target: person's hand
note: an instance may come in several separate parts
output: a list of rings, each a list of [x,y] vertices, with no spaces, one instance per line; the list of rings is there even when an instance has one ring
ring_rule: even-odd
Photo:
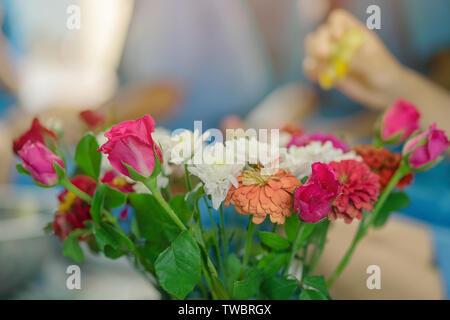
[[[362,44],[356,49],[351,58],[346,75],[335,83],[336,87],[353,99],[371,108],[379,109],[387,107],[395,98],[390,92],[392,87],[400,81],[403,68],[400,64],[384,45],[377,35],[349,13],[341,9],[337,9],[330,14],[328,20],[314,32],[308,35],[305,41],[306,55],[303,65],[306,75],[310,80],[315,81],[327,67],[336,44],[341,40],[348,31],[356,29],[362,36]]]

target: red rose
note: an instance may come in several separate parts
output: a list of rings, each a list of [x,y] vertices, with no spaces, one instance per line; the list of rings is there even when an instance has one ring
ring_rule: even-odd
[[[102,113],[98,111],[94,110],[86,110],[79,113],[81,118],[87,125],[90,129],[94,129],[97,128],[105,123],[106,119],[105,115]]]

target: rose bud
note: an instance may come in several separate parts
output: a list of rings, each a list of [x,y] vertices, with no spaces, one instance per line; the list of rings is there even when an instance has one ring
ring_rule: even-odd
[[[97,128],[105,123],[106,119],[105,115],[101,112],[96,110],[87,110],[80,112],[80,118],[85,122],[89,129],[93,130]]]
[[[147,178],[151,176],[155,166],[155,149],[160,162],[162,161],[162,154],[160,148],[153,140],[151,134],[154,130],[154,119],[148,115],[139,119],[126,121],[120,123],[112,128],[104,134],[108,141],[97,150],[107,155],[112,167],[126,176],[130,177],[130,173],[123,163],[125,163],[142,176]]]
[[[23,166],[38,183],[48,186],[52,186],[58,182],[58,176],[54,168],[54,162],[55,162],[64,169],[64,164],[62,160],[52,152],[43,144],[40,142],[33,142],[30,140],[18,151],[19,155],[23,162]]]
[[[50,144],[56,144],[58,138],[56,134],[52,131],[42,126],[37,118],[35,118],[32,123],[31,128],[23,134],[13,142],[13,150],[16,155],[18,152],[28,141],[35,142],[40,142],[46,146],[50,146]]]
[[[317,162],[312,165],[312,173],[305,184],[297,188],[294,195],[294,210],[299,216],[300,220],[309,223],[315,223],[326,217],[330,211],[332,202],[338,195],[340,184],[333,170],[329,165]]]
[[[391,144],[400,143],[406,140],[413,132],[419,128],[419,120],[421,116],[420,114],[412,103],[402,100],[397,100],[385,113],[382,119],[380,131],[380,139],[386,144]]]
[[[422,133],[411,139],[406,143],[403,149],[403,154],[408,157],[409,166],[415,169],[427,169],[439,161],[438,157],[449,147],[450,143],[444,131],[436,129],[436,125],[434,122],[426,132]]]

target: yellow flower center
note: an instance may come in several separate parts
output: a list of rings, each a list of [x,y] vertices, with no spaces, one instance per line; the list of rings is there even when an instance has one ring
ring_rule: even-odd
[[[63,213],[69,210],[72,206],[76,198],[76,196],[73,192],[69,191],[64,195],[63,200],[60,204],[58,209],[58,213]]]
[[[124,187],[127,183],[126,179],[123,177],[115,177],[112,182],[113,184],[114,185],[120,188],[120,187]]]
[[[256,170],[258,171],[244,171],[242,175],[242,184],[247,186],[250,185],[258,184],[262,186],[266,185],[268,180],[273,179],[279,179],[278,177],[270,175],[263,175],[260,170]]]

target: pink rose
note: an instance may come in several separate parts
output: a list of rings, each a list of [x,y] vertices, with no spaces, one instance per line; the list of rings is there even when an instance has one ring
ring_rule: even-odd
[[[30,140],[26,142],[18,152],[18,155],[22,158],[24,168],[29,171],[34,180],[44,185],[49,186],[56,184],[58,180],[58,176],[54,168],[53,163],[56,162],[64,169],[64,164],[62,160],[48,149],[44,144],[38,141],[34,142]]]
[[[150,177],[153,171],[155,164],[155,149],[160,161],[162,161],[162,154],[160,148],[153,140],[151,134],[154,130],[154,119],[148,115],[146,115],[141,118],[136,120],[131,120],[122,122],[112,128],[104,134],[108,141],[97,150],[107,155],[112,166],[121,173],[129,177],[131,177],[127,169],[123,164],[124,162],[140,174],[145,177]]]
[[[405,145],[403,149],[403,154],[407,154],[411,153],[409,157],[409,165],[413,168],[419,168],[425,165],[430,164],[437,159],[439,155],[443,152],[449,147],[450,143],[444,131],[436,129],[436,124],[433,123],[427,131],[409,140]]]
[[[332,201],[337,197],[340,185],[333,170],[329,165],[317,162],[312,165],[312,173],[307,182],[296,189],[294,197],[294,211],[299,214],[299,218],[303,221],[309,223],[315,223],[326,217],[329,212],[330,212]]]
[[[419,120],[421,116],[412,103],[402,100],[397,100],[386,112],[383,118],[381,126],[381,139],[387,143],[400,143],[406,140],[413,132],[419,128]]]
[[[330,141],[334,148],[340,149],[344,152],[347,152],[349,150],[348,145],[344,142],[340,140],[332,134],[320,132],[316,132],[311,134],[307,133],[301,133],[292,135],[291,139],[286,147],[288,148],[292,146],[297,146],[299,147],[308,145],[311,141],[319,141],[323,143]]]

